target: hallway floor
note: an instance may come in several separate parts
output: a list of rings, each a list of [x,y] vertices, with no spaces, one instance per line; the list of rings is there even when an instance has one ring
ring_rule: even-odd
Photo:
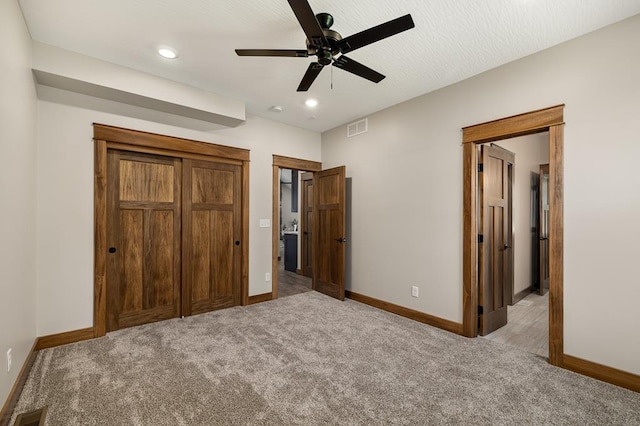
[[[312,279],[296,273],[284,270],[283,262],[282,261],[278,263],[278,298],[284,297],[307,292],[312,290]]]
[[[544,357],[548,357],[548,335],[549,331],[548,312],[549,291],[545,295],[541,296],[536,293],[532,293],[512,306],[508,306],[508,323],[503,327],[484,337],[489,340],[513,346],[525,351]]]

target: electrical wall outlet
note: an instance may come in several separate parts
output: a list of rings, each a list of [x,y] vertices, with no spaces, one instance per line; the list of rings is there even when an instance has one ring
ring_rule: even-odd
[[[412,286],[412,297],[418,298],[419,296],[419,288],[416,286]]]
[[[265,281],[269,282],[270,280],[271,282],[271,273],[267,272],[266,274],[265,272]]]
[[[6,354],[7,362],[7,372],[8,374],[11,370],[12,362],[12,350],[13,349],[9,348]]]

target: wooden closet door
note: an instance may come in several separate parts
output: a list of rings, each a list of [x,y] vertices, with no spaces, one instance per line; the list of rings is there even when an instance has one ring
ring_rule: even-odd
[[[108,175],[107,202],[107,239],[108,243],[107,266],[107,332],[123,328],[180,316],[181,260],[180,234],[181,222],[181,159],[109,150],[107,158]]]
[[[183,284],[182,303],[183,315],[190,315],[238,305],[241,303],[241,243],[242,239],[241,216],[241,165],[185,159],[183,165]]]

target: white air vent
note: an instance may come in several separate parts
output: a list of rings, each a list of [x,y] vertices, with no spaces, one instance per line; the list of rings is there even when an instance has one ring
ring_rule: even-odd
[[[368,119],[366,118],[361,120],[347,125],[347,137],[351,137],[364,133],[368,131]]]

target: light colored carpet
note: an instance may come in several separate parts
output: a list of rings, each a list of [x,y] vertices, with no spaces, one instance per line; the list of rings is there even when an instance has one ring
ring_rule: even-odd
[[[273,301],[118,331],[99,339],[40,351],[14,414],[49,405],[48,425],[387,425],[391,424],[414,425],[440,424],[461,425],[640,425],[640,394],[550,366],[544,359],[483,339],[467,339],[348,300],[343,303],[312,291]]]

